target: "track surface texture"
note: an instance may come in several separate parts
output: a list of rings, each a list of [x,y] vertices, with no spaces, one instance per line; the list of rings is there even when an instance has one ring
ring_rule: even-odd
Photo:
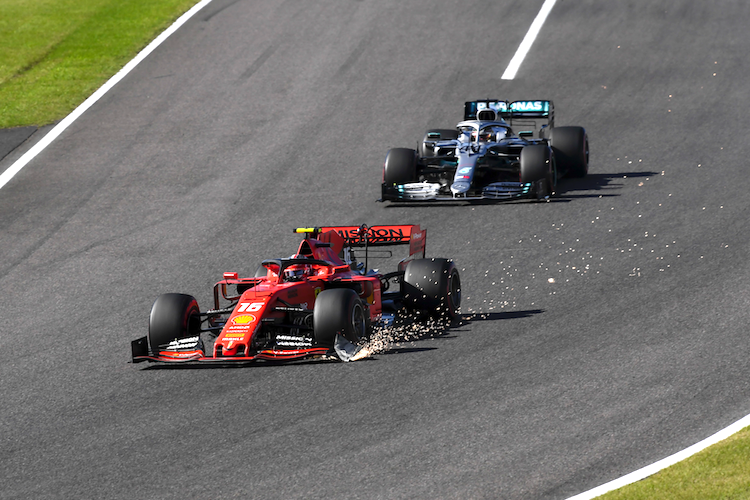
[[[747,346],[750,216],[748,186],[749,2],[721,0],[558,1],[514,81],[499,79],[543,1],[279,1],[215,0],[166,42],[0,191],[0,287],[2,294],[0,445],[0,498],[447,498],[564,499],[675,453],[750,413]],[[129,341],[146,333],[149,307],[161,292],[193,293],[204,309],[210,305],[212,284],[227,270],[251,276],[261,259],[290,255],[298,243],[293,226],[416,223],[428,230],[427,255],[456,259],[463,283],[463,322],[453,328],[404,338],[366,360],[354,363],[259,364],[241,369],[158,369],[129,364]],[[383,158],[390,147],[414,147],[426,129],[452,127],[461,117],[465,99],[554,99],[558,125],[584,125],[591,139],[590,176],[563,182],[553,202],[403,206],[377,203]],[[19,155],[18,149],[1,161],[3,171]]]

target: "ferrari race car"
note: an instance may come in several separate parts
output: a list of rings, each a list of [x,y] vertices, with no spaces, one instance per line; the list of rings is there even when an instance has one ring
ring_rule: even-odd
[[[223,279],[214,286],[214,308],[204,311],[200,310],[195,298],[189,295],[170,293],[159,296],[151,309],[148,335],[131,342],[132,362],[252,362],[256,360],[292,360],[330,355],[347,362],[361,354],[361,342],[366,340],[374,325],[388,327],[401,315],[416,318],[440,317],[449,320],[457,317],[461,298],[460,274],[451,260],[425,257],[426,231],[416,225],[356,226],[299,228],[294,231],[305,236],[293,257],[264,260],[255,277],[240,278],[236,272],[224,272]],[[386,274],[368,269],[368,257],[393,257],[387,246],[408,245],[409,255],[397,263],[397,270]],[[358,262],[356,253],[365,260]],[[206,347],[212,337],[212,347]]]
[[[589,146],[587,134],[584,128],[576,126],[554,127],[554,103],[546,100],[526,101],[480,100],[465,102],[464,120],[453,129],[435,129],[427,131],[417,150],[405,148],[392,148],[387,154],[383,170],[381,201],[467,200],[474,199],[504,200],[518,198],[546,200],[554,193],[557,180],[564,176],[583,177],[588,173]]]

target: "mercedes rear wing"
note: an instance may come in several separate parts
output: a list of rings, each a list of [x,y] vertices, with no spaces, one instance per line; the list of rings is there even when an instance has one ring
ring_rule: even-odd
[[[465,102],[464,120],[475,120],[480,111],[488,109],[495,111],[498,117],[504,120],[521,136],[532,135],[536,132],[540,138],[545,137],[545,129],[554,127],[554,103],[549,100],[531,100],[513,101],[486,99],[487,100],[469,101]]]

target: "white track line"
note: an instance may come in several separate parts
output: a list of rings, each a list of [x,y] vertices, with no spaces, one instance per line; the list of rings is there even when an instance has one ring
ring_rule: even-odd
[[[750,415],[748,415],[728,427],[701,441],[679,452],[643,468],[635,471],[620,478],[604,484],[586,492],[581,493],[566,500],[588,500],[602,495],[608,492],[622,487],[643,479],[681,461],[686,459],[710,446],[719,442],[738,432],[744,428],[750,426]]]
[[[23,155],[10,167],[0,175],[0,190],[22,169],[51,143],[79,117],[102,97],[131,71],[172,34],[203,8],[213,0],[202,0],[181,16],[169,27],[158,36],[133,59],[127,63],[124,67],[71,113],[62,120],[36,144]]]
[[[556,0],[545,0],[543,6],[535,19],[513,58],[511,60],[507,68],[501,77],[504,80],[513,80],[517,72],[541,29],[548,15],[556,2]]]

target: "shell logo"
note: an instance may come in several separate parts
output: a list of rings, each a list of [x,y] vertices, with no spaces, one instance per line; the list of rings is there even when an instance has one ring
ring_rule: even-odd
[[[235,325],[243,325],[251,323],[256,321],[256,317],[254,315],[246,314],[244,315],[240,315],[233,318],[232,321]]]

